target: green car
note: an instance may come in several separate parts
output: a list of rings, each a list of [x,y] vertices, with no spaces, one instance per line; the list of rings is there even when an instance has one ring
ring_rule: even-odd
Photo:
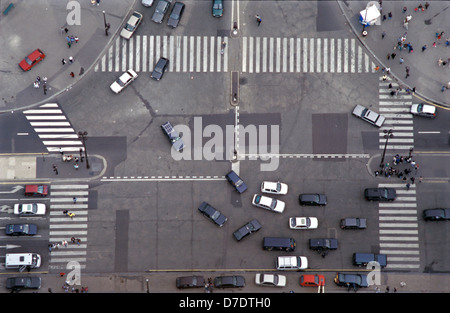
[[[212,13],[213,17],[221,17],[223,14],[223,1],[221,0],[213,0],[213,6]]]

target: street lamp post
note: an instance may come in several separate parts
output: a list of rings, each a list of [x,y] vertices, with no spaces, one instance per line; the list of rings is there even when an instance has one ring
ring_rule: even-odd
[[[104,10],[102,11],[104,19],[105,35],[108,36],[108,31],[110,27],[110,24],[106,22],[106,13]]]
[[[385,133],[384,137],[386,140],[383,152],[382,157],[380,164],[380,168],[383,169],[384,167],[384,163],[385,155],[389,138],[392,138],[393,136],[392,132],[394,131],[391,129],[388,130],[383,130],[384,134]]]
[[[90,167],[87,154],[86,146],[85,142],[87,139],[88,132],[86,131],[78,131],[78,135],[79,139],[81,139],[83,144],[85,157],[86,161],[86,168],[89,169]]]

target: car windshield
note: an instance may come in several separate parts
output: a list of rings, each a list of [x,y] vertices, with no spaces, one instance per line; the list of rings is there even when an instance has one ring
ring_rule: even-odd
[[[223,9],[222,8],[222,4],[220,3],[214,3],[213,8],[217,10]]]
[[[275,208],[277,204],[277,200],[276,199],[272,199],[270,207],[273,209],[275,209]]]
[[[123,83],[122,80],[120,78],[116,80],[116,84],[117,83],[122,87],[126,86],[125,85],[124,81]]]
[[[131,25],[127,23],[126,22],[125,29],[131,32],[134,31],[135,27],[136,26]]]
[[[214,221],[215,220],[220,216],[220,212],[216,211],[211,215],[211,217]]]
[[[27,64],[32,65],[32,61],[27,57],[25,57],[25,60]]]

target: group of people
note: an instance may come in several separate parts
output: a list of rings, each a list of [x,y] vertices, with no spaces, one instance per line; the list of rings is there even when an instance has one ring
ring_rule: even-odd
[[[69,162],[73,160],[74,162],[74,168],[77,169],[79,168],[79,161],[83,162],[83,157],[81,153],[80,154],[80,158],[77,157],[72,155],[68,155],[62,154],[62,158],[64,162]]]
[[[415,183],[415,179],[414,175],[416,175],[420,166],[414,161],[410,155],[406,157],[396,154],[393,158],[392,162],[392,166],[388,163],[384,164],[381,172],[383,172],[385,177],[396,176],[407,184],[407,188],[409,189],[410,183],[413,184]],[[401,168],[397,168],[394,166],[406,164],[406,167],[402,169]],[[379,170],[375,171],[375,177],[381,174]],[[422,182],[423,177],[421,175],[418,182]],[[411,173],[413,173],[409,180],[408,179]]]

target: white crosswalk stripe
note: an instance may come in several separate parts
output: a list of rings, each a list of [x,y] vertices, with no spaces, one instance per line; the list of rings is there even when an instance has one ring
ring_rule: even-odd
[[[414,183],[409,190],[406,190],[405,184],[397,183],[382,183],[377,186],[382,187],[395,188],[397,192],[397,197],[395,201],[387,203],[379,203],[379,231],[380,253],[387,255],[387,264],[386,269],[403,270],[419,269],[420,265],[418,227],[416,203],[416,191]]]
[[[64,152],[78,152],[83,149],[83,145],[71,124],[64,113],[59,107],[58,103],[48,103],[43,105],[42,105],[35,109],[25,110],[23,113],[42,141],[49,152],[58,152],[62,148]]]
[[[50,269],[57,269],[55,270],[65,269],[68,262],[73,261],[80,263],[80,268],[85,270],[87,257],[88,211],[88,192],[89,185],[85,184],[55,184],[50,186],[51,191],[50,206],[49,239],[49,243],[60,243],[59,249],[52,249],[50,256]],[[65,210],[76,215],[72,218],[63,213]],[[80,240],[80,242],[71,242],[72,237]],[[67,246],[61,245],[64,240],[68,242]],[[73,201],[76,196],[76,202]]]

